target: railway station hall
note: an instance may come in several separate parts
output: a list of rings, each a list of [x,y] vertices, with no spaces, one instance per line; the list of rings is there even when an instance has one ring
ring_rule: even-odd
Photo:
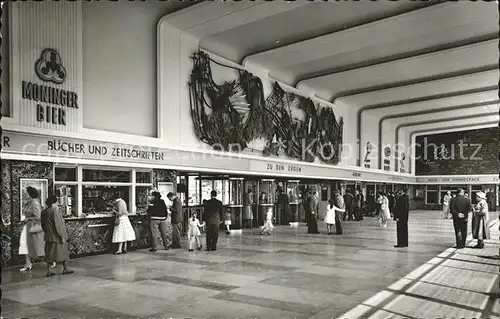
[[[314,1],[310,0],[60,1],[1,1],[1,105],[0,134],[1,296],[0,319],[147,319],[159,318],[261,319],[500,319],[499,126],[499,1],[387,0]]]

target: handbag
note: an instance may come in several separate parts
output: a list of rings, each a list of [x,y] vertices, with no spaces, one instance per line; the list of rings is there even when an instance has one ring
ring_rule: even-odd
[[[34,234],[38,233],[43,232],[43,230],[41,226],[41,223],[34,223],[29,226],[28,230],[30,234]]]
[[[118,226],[120,223],[119,216],[116,217],[114,222],[115,226]]]

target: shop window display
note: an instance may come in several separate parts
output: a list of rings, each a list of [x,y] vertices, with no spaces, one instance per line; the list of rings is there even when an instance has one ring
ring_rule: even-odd
[[[117,195],[123,199],[127,204],[127,208],[129,209],[130,202],[129,200],[130,186],[118,186],[96,185],[84,185],[82,191],[82,201],[83,203],[82,212],[87,215],[90,214],[109,214],[113,212],[114,204],[113,196]]]
[[[73,185],[55,184],[55,194],[58,200],[58,204],[64,216],[77,216],[77,185]]]

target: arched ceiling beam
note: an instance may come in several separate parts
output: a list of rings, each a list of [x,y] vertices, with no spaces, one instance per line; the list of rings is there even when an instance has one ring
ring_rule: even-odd
[[[483,35],[470,39],[461,40],[456,42],[449,43],[445,43],[409,52],[403,52],[389,56],[386,56],[375,59],[367,60],[352,64],[339,66],[321,70],[299,77],[292,86],[298,86],[300,83],[320,77],[331,75],[338,73],[352,71],[381,64],[393,62],[406,59],[413,58],[424,55],[438,53],[443,51],[465,47],[479,43],[488,41],[498,39],[498,33],[490,33],[492,34]],[[332,100],[353,94],[348,91],[333,97]],[[354,94],[361,93],[365,93],[365,91],[356,92],[354,89]],[[368,92],[372,89],[368,88],[366,92]]]
[[[442,95],[458,93],[477,89],[479,90],[494,86],[498,86],[498,81],[500,74],[498,67],[495,67],[490,70],[484,72],[467,74],[460,77],[454,77],[443,79],[438,81],[426,82],[409,86],[389,89],[379,91],[353,95],[336,100],[353,107],[360,108],[373,105],[381,105],[387,103],[395,103],[395,101],[405,101],[415,99],[422,99],[430,97],[434,97],[438,98]]]
[[[388,115],[381,117],[378,121],[378,145],[382,145],[382,125],[384,121],[392,119],[414,116],[420,115],[441,113],[441,112],[458,110],[467,109],[472,107],[487,106],[496,106],[500,103],[500,99],[498,100],[479,103],[470,104],[462,105],[458,105],[432,110],[425,110],[410,112]],[[383,151],[379,146],[378,151],[378,167],[382,169],[382,153]]]
[[[435,1],[429,1],[416,8],[402,8],[389,13],[385,13],[353,22],[348,25],[341,26],[334,28],[327,28],[311,37],[297,39],[280,43],[279,47],[254,50],[245,54],[241,60],[241,64],[245,66],[245,61],[251,57],[256,55],[281,49],[282,48],[290,47],[301,42],[322,38],[340,32],[344,32],[355,28],[395,17],[420,10],[447,2],[451,2],[448,0],[439,0]]]
[[[474,44],[418,56],[393,61],[343,72],[336,73],[301,82],[296,86],[300,89],[304,88],[314,91],[323,98],[330,98],[334,100],[342,97],[411,85],[453,77],[463,76],[473,73],[489,71],[498,66],[498,39]],[[452,61],[463,61],[459,66]],[[336,92],[332,93],[331,86],[336,87]],[[408,70],[416,70],[409,75]]]

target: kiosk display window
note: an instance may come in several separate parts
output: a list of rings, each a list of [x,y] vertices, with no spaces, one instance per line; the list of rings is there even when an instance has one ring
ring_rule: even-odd
[[[54,193],[57,196],[59,205],[66,217],[106,217],[113,213],[114,204],[113,197],[117,195],[126,201],[128,212],[132,214],[137,213],[142,214],[146,212],[148,205],[148,197],[149,193],[152,189],[152,171],[141,169],[129,169],[110,167],[76,166],[54,166]]]

